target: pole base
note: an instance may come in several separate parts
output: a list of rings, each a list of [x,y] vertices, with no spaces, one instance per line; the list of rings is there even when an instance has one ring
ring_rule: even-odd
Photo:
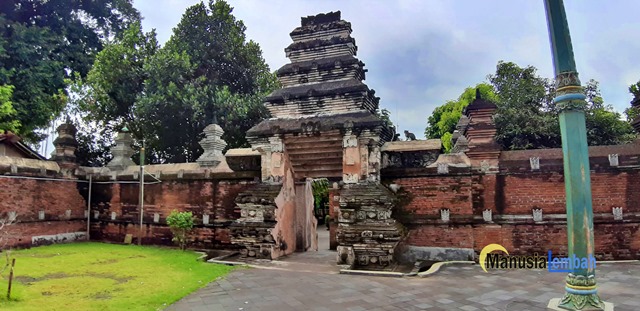
[[[608,311],[614,311],[614,303],[604,302],[599,300],[601,304],[601,308],[590,306],[592,305],[585,305],[583,309],[577,308],[573,304],[569,305],[565,303],[564,305],[562,301],[566,298],[552,298],[547,305],[547,309],[551,310],[562,311],[572,310],[576,311],[580,310],[581,311],[591,310]]]

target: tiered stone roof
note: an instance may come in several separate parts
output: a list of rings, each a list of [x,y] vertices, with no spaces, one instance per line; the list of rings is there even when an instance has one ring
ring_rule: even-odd
[[[463,134],[467,141],[468,147],[464,146],[464,142],[459,138],[456,143],[460,145],[454,149],[460,149],[469,148],[465,152],[470,158],[479,160],[490,159],[498,159],[501,148],[494,140],[497,130],[493,121],[493,116],[497,108],[495,104],[481,97],[479,89],[476,89],[476,99],[465,108],[465,114],[469,120]]]
[[[293,30],[290,35],[293,41],[285,50],[287,56],[292,62],[277,70],[277,76],[282,85],[282,89],[277,90],[265,98],[265,103],[273,118],[265,121],[248,131],[247,136],[258,136],[264,134],[266,128],[284,128],[282,119],[299,119],[312,117],[333,116],[343,114],[357,114],[361,117],[353,120],[353,126],[372,128],[371,118],[376,119],[373,127],[382,125],[383,121],[376,117],[376,112],[379,107],[379,99],[371,89],[363,82],[365,75],[364,63],[356,58],[357,47],[351,35],[351,24],[341,19],[341,15],[339,11],[302,18],[301,26]],[[365,124],[358,124],[361,118]],[[366,113],[372,117],[364,116]],[[290,133],[296,129],[290,129]]]

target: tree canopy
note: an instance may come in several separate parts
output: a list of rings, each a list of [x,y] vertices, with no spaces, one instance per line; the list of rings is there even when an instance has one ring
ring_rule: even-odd
[[[495,102],[498,107],[494,119],[497,128],[496,141],[506,150],[549,148],[561,148],[560,131],[556,108],[553,102],[555,87],[553,81],[538,76],[534,66],[521,67],[514,63],[500,61],[494,74],[488,76],[488,83],[482,83],[477,86],[480,90],[483,97]],[[597,81],[591,79],[583,89],[588,100],[585,111],[588,141],[590,145],[605,145],[625,143],[634,138],[633,130],[629,123],[621,119],[621,114],[613,110],[613,106],[604,104]],[[467,88],[457,100],[448,102],[436,108],[429,118],[425,133],[428,138],[441,138],[446,152],[451,149],[451,136],[464,108],[475,98],[474,88]]]
[[[66,90],[69,80],[77,76],[83,77],[89,72],[96,54],[100,51],[108,40],[118,37],[130,24],[140,19],[138,11],[133,8],[130,0],[79,1],[75,0],[2,0],[0,4],[0,86],[11,88],[10,101],[14,111],[11,116],[15,122],[11,127],[29,142],[38,142],[43,136],[36,131],[48,126],[51,120],[57,117],[64,108],[68,95]]]
[[[94,65],[85,80],[77,84],[84,95],[79,97],[76,105],[85,114],[85,121],[97,124],[108,137],[126,125],[133,133],[137,140],[145,139],[149,160],[154,163],[195,161],[202,151],[198,143],[203,129],[216,117],[218,123],[225,131],[223,137],[231,148],[247,146],[245,131],[269,115],[262,103],[262,98],[277,87],[277,81],[264,60],[258,43],[246,39],[244,24],[232,15],[232,7],[222,0],[196,4],[187,9],[168,42],[161,48],[157,42],[155,32],[143,33],[139,23],[127,29],[121,39],[108,45],[98,55]]]

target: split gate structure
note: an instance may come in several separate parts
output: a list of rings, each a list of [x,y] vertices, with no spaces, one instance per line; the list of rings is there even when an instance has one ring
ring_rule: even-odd
[[[215,123],[204,128],[203,155],[193,163],[145,165],[144,214],[140,215],[139,187],[140,169],[131,159],[133,138],[126,131],[118,134],[112,160],[106,167],[83,167],[75,163],[75,127],[66,123],[59,127],[53,156],[48,160],[22,145],[14,134],[0,134],[0,217],[16,218],[17,224],[12,227],[10,245],[26,247],[87,238],[121,243],[129,233],[144,244],[172,245],[166,218],[173,210],[193,212],[197,222],[191,245],[201,249],[237,249],[247,258],[276,259],[294,252],[318,249],[310,178],[328,178],[333,186],[329,191],[331,248],[337,250],[337,263],[368,269],[386,269],[401,261],[474,259],[483,247],[494,242],[503,245],[512,255],[552,252],[561,256],[568,253],[562,149],[504,151],[494,140],[496,129],[492,119],[497,105],[477,96],[464,112],[453,135],[453,153],[443,155],[440,140],[391,141],[396,131],[379,116],[379,98],[363,82],[366,71],[362,62],[356,58],[357,47],[351,35],[351,24],[341,19],[339,11],[302,18],[302,24],[291,32],[292,44],[284,50],[291,61],[276,72],[283,87],[269,95],[264,102],[272,116],[246,132],[252,148],[224,150],[223,129]],[[595,257],[599,259],[640,259],[640,139],[628,144],[589,147],[593,211]],[[640,117],[632,124],[640,131]],[[138,237],[141,218],[143,223],[142,237]],[[631,105],[640,106],[639,97]]]
[[[379,98],[363,82],[365,75],[364,63],[356,58],[357,47],[351,35],[351,24],[340,19],[340,11],[302,18],[301,26],[290,32],[293,43],[284,50],[291,61],[276,72],[283,87],[267,96],[265,103],[273,118],[261,122],[246,133],[253,149],[260,152],[262,168],[262,184],[241,194],[236,202],[242,211],[242,218],[232,225],[232,242],[245,247],[247,256],[274,258],[293,251],[316,247],[313,242],[316,224],[312,214],[313,202],[298,197],[311,198],[310,186],[298,184],[312,178],[327,178],[340,188],[340,195],[332,198],[340,205],[330,213],[338,224],[336,233],[340,261],[352,264],[356,258],[361,265],[376,263],[386,266],[391,263],[394,251],[401,237],[402,227],[391,216],[394,205],[394,194],[380,183],[381,147],[393,137],[394,132],[378,114]],[[297,201],[298,207],[289,209],[286,205],[291,201]],[[286,232],[293,227],[295,232]],[[293,226],[282,224],[297,223]]]

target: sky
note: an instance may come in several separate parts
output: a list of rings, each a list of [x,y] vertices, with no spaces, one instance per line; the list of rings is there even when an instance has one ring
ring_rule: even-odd
[[[553,67],[543,1],[485,0],[401,0],[397,1],[365,0],[337,1],[230,0],[234,16],[245,23],[247,38],[260,44],[265,60],[273,71],[288,63],[284,50],[292,41],[288,34],[300,24],[300,17],[340,10],[344,20],[351,22],[358,49],[357,56],[368,70],[365,82],[380,98],[381,107],[391,111],[393,121],[401,131],[407,129],[419,138],[423,137],[428,118],[434,108],[458,97],[465,88],[486,81],[487,75],[494,73],[499,60],[514,62],[522,67],[529,65],[535,66],[540,76],[553,79]],[[640,80],[640,62],[636,54],[640,49],[640,18],[636,17],[640,9],[640,0],[599,1],[593,0],[564,0],[572,39],[577,68],[584,85],[590,78],[599,81],[604,101],[620,112],[629,107],[632,97],[628,91],[628,86]],[[142,13],[144,31],[156,29],[160,43],[166,42],[187,7],[199,2],[188,0],[134,0],[134,6]]]

